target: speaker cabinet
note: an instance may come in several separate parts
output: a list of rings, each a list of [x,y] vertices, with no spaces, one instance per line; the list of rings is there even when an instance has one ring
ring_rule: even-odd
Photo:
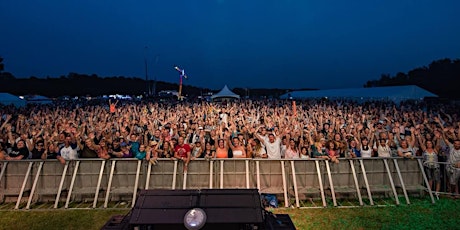
[[[244,229],[244,226],[261,226],[264,220],[260,196],[257,189],[203,189],[201,190],[147,190],[141,191],[131,215],[129,223],[135,226],[144,227],[151,226],[155,229],[166,229],[170,230],[175,229],[184,229],[184,217],[188,211],[194,208],[201,208],[206,214],[206,222],[202,229],[218,229],[222,230],[231,229]]]
[[[117,219],[112,218],[103,229],[116,229],[117,224],[120,229],[144,229],[165,230],[188,229],[193,230],[197,229],[210,230],[230,230],[295,229],[288,215],[274,215],[265,211],[262,206],[260,194],[257,189],[203,189],[199,190],[144,190],[140,192],[134,207],[128,215],[122,220],[118,217]]]

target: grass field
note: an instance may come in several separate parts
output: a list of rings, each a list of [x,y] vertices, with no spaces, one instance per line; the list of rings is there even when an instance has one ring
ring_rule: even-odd
[[[460,200],[454,200],[446,198],[442,198],[432,205],[428,199],[418,200],[412,200],[412,205],[405,205],[382,207],[335,208],[299,209],[282,209],[270,210],[276,213],[285,213],[290,215],[297,229],[411,229],[460,229]],[[111,216],[119,214],[125,214],[130,210],[58,210],[54,211],[44,210],[30,210],[28,211],[0,211],[0,229],[75,229],[82,229],[86,230],[99,229],[109,220]]]

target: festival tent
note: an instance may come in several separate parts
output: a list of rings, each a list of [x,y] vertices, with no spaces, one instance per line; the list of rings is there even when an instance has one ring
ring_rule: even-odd
[[[392,86],[382,87],[360,88],[333,89],[323,90],[297,91],[293,91],[280,96],[281,99],[312,99],[317,98],[340,99],[347,99],[359,101],[384,100],[388,100],[398,102],[405,100],[422,100],[427,97],[438,97],[438,96],[426,90],[415,85],[407,85],[405,86]]]
[[[239,99],[240,97],[240,96],[231,91],[227,86],[226,84],[219,92],[211,96],[212,101],[219,101],[232,100]]]
[[[41,95],[31,95],[26,98],[28,103],[41,104],[50,104],[52,103],[52,99],[49,98]]]
[[[7,105],[11,105],[11,104],[17,107],[22,107],[26,105],[26,101],[14,95],[7,93],[0,93],[0,104]]]

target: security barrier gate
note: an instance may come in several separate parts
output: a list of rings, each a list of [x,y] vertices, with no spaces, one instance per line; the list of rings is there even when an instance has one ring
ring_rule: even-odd
[[[320,207],[326,207],[331,200],[333,206],[340,206],[337,200],[341,197],[350,197],[356,200],[360,206],[367,205],[375,205],[374,198],[391,197],[397,205],[403,202],[410,204],[411,195],[428,193],[433,204],[435,200],[423,169],[421,158],[410,159],[396,158],[354,158],[352,159],[341,159],[340,163],[336,164],[320,159],[271,160],[267,159],[220,159],[208,160],[200,159],[194,160],[189,164],[188,171],[184,172],[182,162],[169,159],[161,159],[154,165],[135,159],[82,159],[68,162],[64,165],[55,160],[44,160],[0,161],[0,204],[15,203],[14,209],[30,209],[32,204],[39,202],[54,202],[53,208],[73,208],[69,205],[73,202],[88,202],[92,204],[87,208],[109,208],[109,202],[124,200],[134,205],[139,189],[202,189],[257,188],[260,193],[277,194],[284,202],[284,206],[308,207],[306,200],[320,200]]]

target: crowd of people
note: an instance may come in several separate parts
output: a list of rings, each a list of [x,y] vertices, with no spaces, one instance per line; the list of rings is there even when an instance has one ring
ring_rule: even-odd
[[[424,165],[431,185],[439,191],[441,174],[444,169],[449,177],[450,191],[458,194],[458,183],[460,175],[460,119],[457,106],[450,104],[434,104],[418,101],[408,101],[397,104],[386,101],[360,103],[343,100],[304,100],[300,101],[282,100],[241,100],[243,101],[221,103],[195,102],[166,103],[152,102],[111,101],[102,103],[82,104],[78,103],[50,105],[38,105],[19,108],[8,106],[0,108],[0,160],[45,159],[56,159],[62,163],[81,158],[135,158],[148,161],[155,165],[157,158],[168,158],[183,161],[185,171],[189,163],[198,158],[239,158],[298,159],[323,158],[337,164],[344,158],[367,157],[401,157],[410,159],[416,156],[423,156]],[[439,162],[445,162],[447,167],[441,167]]]

